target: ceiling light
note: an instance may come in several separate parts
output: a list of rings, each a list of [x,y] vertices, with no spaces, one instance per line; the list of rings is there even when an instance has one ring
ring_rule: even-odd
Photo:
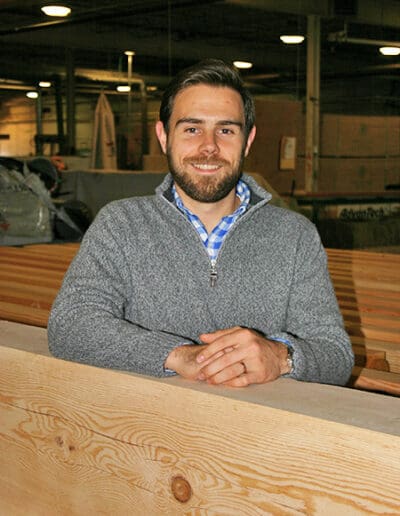
[[[68,7],[60,5],[48,5],[42,7],[41,10],[48,16],[63,17],[67,16],[71,13],[71,9]]]
[[[51,82],[47,81],[40,81],[39,83],[39,87],[43,88],[47,88],[51,87]]]
[[[400,47],[384,46],[386,47],[380,47],[380,49],[379,50],[381,54],[388,56],[396,56],[400,54]]]
[[[28,91],[26,94],[27,97],[33,99],[37,99],[39,95],[37,91]]]
[[[286,44],[299,44],[303,42],[305,38],[301,35],[283,35],[279,37],[281,41]]]
[[[120,86],[116,86],[118,87],[116,88],[118,92],[127,92],[131,91],[131,87],[128,85],[118,85]]]
[[[253,63],[245,61],[234,61],[233,63],[236,68],[241,69],[248,69],[252,68],[253,64]]]
[[[130,56],[134,56],[135,54],[135,52],[133,51],[128,50],[124,52],[125,55]]]

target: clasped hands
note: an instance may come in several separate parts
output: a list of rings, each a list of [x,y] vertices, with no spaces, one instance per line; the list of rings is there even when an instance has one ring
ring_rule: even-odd
[[[187,379],[205,381],[211,384],[220,384],[235,387],[242,387],[252,384],[269,382],[288,372],[287,361],[287,347],[282,343],[268,340],[256,331],[240,327],[235,327],[200,335],[201,345],[185,345],[177,347],[171,352],[166,361],[165,367],[174,371]]]

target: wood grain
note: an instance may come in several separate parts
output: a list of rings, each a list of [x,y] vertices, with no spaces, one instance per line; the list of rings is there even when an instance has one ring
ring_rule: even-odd
[[[397,514],[400,506],[398,483],[400,476],[400,428],[397,434],[383,433],[346,423],[312,417],[268,406],[268,393],[274,386],[263,386],[265,405],[235,399],[235,389],[226,389],[217,395],[146,378],[72,363],[16,349],[0,347],[0,498],[3,512],[14,516],[48,514],[72,516],[86,514],[122,515],[133,514],[159,515],[204,514],[248,515],[275,514],[333,515],[344,514]],[[173,480],[183,478],[191,488],[188,502],[182,503],[173,494]],[[368,393],[357,393],[362,407],[377,415],[374,401],[382,398]],[[305,385],[322,404],[330,389],[325,386]],[[303,387],[296,382],[282,379],[281,387],[288,397]],[[387,397],[385,405],[390,412],[398,401]],[[354,392],[342,388],[343,396],[337,407],[346,404],[346,395]]]

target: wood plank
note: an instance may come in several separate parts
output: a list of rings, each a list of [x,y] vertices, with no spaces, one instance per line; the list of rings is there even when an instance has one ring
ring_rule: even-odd
[[[354,376],[351,385],[359,389],[363,389],[391,394],[396,396],[400,396],[400,374],[395,374],[379,370],[355,367],[353,371]]]
[[[385,341],[381,341],[358,336],[351,336],[352,347],[357,359],[357,365],[361,365],[366,366],[367,363],[369,368],[385,370],[395,373],[400,373],[400,346],[395,343],[390,343]],[[385,362],[383,367],[372,367],[372,363],[377,356],[383,358]]]
[[[351,322],[347,322],[345,319],[345,328],[351,338],[353,336],[366,337],[371,339],[385,341],[390,343],[399,344],[400,338],[400,332],[396,330],[387,330],[370,325],[362,325]]]
[[[341,312],[345,320],[351,323],[357,323],[362,326],[369,325],[378,327],[382,327],[388,329],[396,331],[399,330],[399,338],[400,336],[400,320],[398,316],[394,315],[384,315],[377,313],[367,313],[356,310],[351,310],[343,308]]]
[[[244,389],[219,388],[172,379],[164,381],[71,363],[21,350],[0,346],[0,497],[4,513],[16,516],[30,514],[57,514],[71,516],[85,514],[150,514],[155,516],[169,514],[305,514],[309,515],[364,514],[396,514],[400,505],[398,482],[400,475],[400,425],[397,417],[400,400],[341,388],[282,379],[267,385]],[[173,487],[180,483],[183,497],[187,486],[188,501],[182,503],[175,498]],[[294,412],[287,410],[291,403],[297,408]]]
[[[47,326],[49,315],[49,309],[44,307],[44,309],[33,306],[26,307],[21,304],[4,302],[0,300],[0,320],[19,322],[26,324],[39,326],[40,327],[46,328]]]
[[[379,302],[380,300],[376,298],[370,298],[365,302],[349,301],[338,296],[339,307],[343,310],[347,309],[348,310],[357,311],[361,314],[366,314],[364,315],[372,314],[392,317],[393,318],[400,318],[400,306],[394,303],[390,306],[386,303]]]

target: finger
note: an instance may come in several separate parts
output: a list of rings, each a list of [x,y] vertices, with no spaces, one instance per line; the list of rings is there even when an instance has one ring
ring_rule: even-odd
[[[234,349],[233,351],[228,353],[224,353],[218,358],[214,360],[208,361],[206,365],[202,365],[201,369],[199,373],[199,379],[206,380],[216,375],[222,371],[229,368],[236,366],[237,374],[242,374],[246,368],[245,363],[245,351],[238,349]],[[237,366],[239,363],[239,369]]]
[[[243,362],[238,362],[226,368],[225,368],[216,374],[208,378],[207,382],[211,384],[222,384],[230,381],[242,375],[246,374],[246,368]]]
[[[205,343],[209,344],[215,340],[225,335],[228,335],[236,331],[240,327],[231,327],[233,328],[228,328],[208,333],[204,333],[200,335],[200,340]]]
[[[236,334],[238,330],[227,333],[225,333],[210,343],[198,354],[197,358],[197,362],[200,363],[204,362],[214,355],[216,353],[223,350],[228,353],[230,351],[235,348],[238,343]]]
[[[207,379],[215,375],[224,369],[232,366],[237,363],[241,362],[243,358],[242,354],[233,351],[229,353],[219,352],[216,359],[212,358],[200,364],[201,370],[200,368],[199,374],[203,379]],[[219,353],[223,353],[220,356]]]
[[[249,374],[244,374],[223,383],[224,386],[239,388],[240,387],[246,387],[252,383],[257,383],[252,381],[251,380],[251,375]]]
[[[212,362],[216,360],[225,354],[226,350],[220,350],[212,355],[207,359],[206,360],[202,360],[201,365],[202,368],[208,365]],[[196,357],[196,361],[198,364],[200,363],[198,359],[198,357]]]

